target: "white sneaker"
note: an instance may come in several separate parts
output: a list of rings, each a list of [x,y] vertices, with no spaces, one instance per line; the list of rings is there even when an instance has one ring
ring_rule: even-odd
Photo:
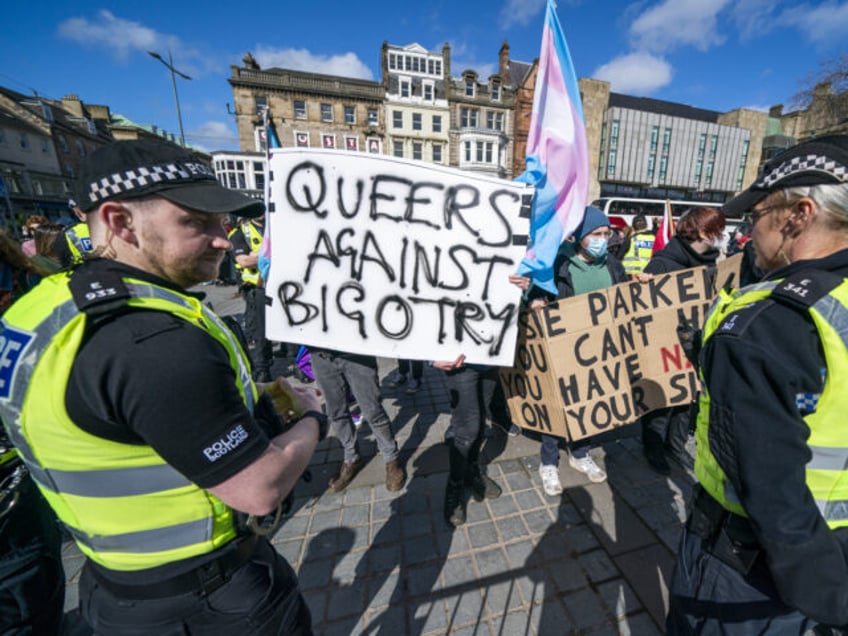
[[[588,455],[581,458],[576,458],[570,455],[569,458],[569,465],[573,468],[582,473],[586,474],[591,482],[598,483],[604,482],[607,478],[606,472],[596,464],[592,457]]]
[[[547,465],[541,464],[539,468],[539,473],[542,480],[543,488],[545,493],[550,496],[557,496],[562,494],[563,490],[559,477],[558,467],[554,465]]]

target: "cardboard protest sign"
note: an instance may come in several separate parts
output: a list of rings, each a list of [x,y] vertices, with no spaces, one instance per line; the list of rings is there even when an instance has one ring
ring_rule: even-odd
[[[519,319],[520,333],[514,368],[501,370],[501,378],[514,422],[521,427],[577,440],[632,422],[645,413],[664,407],[689,403],[697,392],[698,380],[678,341],[676,327],[682,316],[701,324],[714,294],[713,275],[705,268],[695,268],[658,276],[646,283],[628,282],[547,305],[541,312],[523,311]]]
[[[314,149],[273,149],[270,160],[270,202],[271,270],[266,285],[266,330],[271,339],[371,355],[415,359],[454,359],[462,352],[468,362],[506,366],[513,364],[520,290],[507,281],[525,253],[533,189],[521,184],[444,167],[383,156]]]

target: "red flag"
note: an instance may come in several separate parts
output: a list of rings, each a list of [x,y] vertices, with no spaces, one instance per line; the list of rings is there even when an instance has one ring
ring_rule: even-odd
[[[667,245],[674,233],[674,224],[673,220],[670,200],[667,199],[664,214],[659,226],[655,239],[652,254],[661,250]]]

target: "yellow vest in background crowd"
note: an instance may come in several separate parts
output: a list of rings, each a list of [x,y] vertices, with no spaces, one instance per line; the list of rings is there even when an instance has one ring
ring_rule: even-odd
[[[848,281],[844,281],[808,308],[822,343],[826,364],[826,373],[822,395],[798,395],[795,400],[801,407],[816,404],[814,411],[803,416],[804,421],[811,431],[807,444],[812,453],[812,459],[806,466],[806,483],[823,517],[830,528],[848,527],[848,429],[845,425],[845,417],[848,410],[848,344],[841,334],[848,323]],[[710,398],[705,387],[700,396],[696,433],[697,448],[695,470],[697,478],[705,490],[727,510],[738,515],[747,516],[732,485],[710,450],[709,437],[709,420]],[[722,291],[706,320],[703,337],[705,344],[737,312],[744,310],[753,303],[767,299],[781,281],[768,281],[743,288],[730,294]],[[762,452],[757,449],[738,449],[738,452]]]
[[[76,426],[65,409],[65,388],[89,318],[77,308],[68,286],[72,273],[64,272],[46,278],[5,313],[1,323],[6,365],[0,369],[0,413],[10,438],[45,498],[86,555],[107,569],[127,571],[145,569],[214,551],[238,536],[233,511],[216,497],[187,480],[149,446],[120,443],[94,436]],[[226,349],[244,402],[251,413],[257,397],[246,355],[225,325],[197,299],[145,282],[128,278],[122,280],[130,294],[124,305],[169,313],[207,332]]]
[[[93,251],[93,247],[91,241],[89,229],[86,223],[80,222],[66,229],[64,233],[71,253],[74,265],[82,262],[85,255]]]
[[[622,261],[626,273],[629,275],[636,273],[641,273],[646,267],[652,256],[655,237],[651,232],[642,232],[633,236],[631,240],[630,246]]]
[[[258,228],[251,222],[244,222],[232,230],[227,237],[231,237],[240,230],[245,236],[251,251],[254,252],[258,251],[262,243],[263,237]],[[239,273],[243,283],[258,286],[260,279],[260,274],[257,267],[245,268],[235,263],[235,268]]]

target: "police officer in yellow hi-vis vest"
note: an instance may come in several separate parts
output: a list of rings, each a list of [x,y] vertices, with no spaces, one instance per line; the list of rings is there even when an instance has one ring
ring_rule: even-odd
[[[275,512],[306,467],[326,424],[315,389],[290,387],[282,377],[270,384],[253,384],[249,362],[236,337],[189,287],[216,278],[222,256],[231,247],[222,223],[227,213],[250,217],[264,213],[264,204],[219,186],[210,167],[192,153],[164,141],[148,139],[113,143],[90,154],[80,170],[78,205],[87,215],[93,243],[112,258],[89,259],[71,270],[46,278],[3,315],[4,366],[0,367],[0,414],[12,441],[45,498],[87,558],[78,584],[82,616],[96,634],[311,634],[311,620],[291,567],[259,532],[255,517]]]
[[[643,215],[637,215],[633,218],[632,227],[634,233],[631,237],[629,247],[622,260],[626,273],[629,275],[637,274],[642,272],[650,261],[653,253],[653,248],[655,240],[655,234],[649,231],[646,217]]]
[[[262,242],[264,230],[264,215],[251,219],[244,219],[228,234],[233,247],[232,252],[235,262],[236,269],[241,279],[241,291],[245,301],[245,330],[253,365],[254,379],[260,381],[268,381],[273,360],[271,343],[265,336],[265,294],[264,283],[257,267],[259,252]]]
[[[732,292],[722,292],[706,318],[698,361],[703,384],[697,419],[696,485],[692,508],[682,535],[670,591],[670,607],[666,626],[668,634],[733,634],[803,635],[844,634],[848,628],[848,339],[848,135],[817,138],[788,149],[764,165],[755,183],[725,206],[726,213],[748,217],[757,265],[768,273],[763,281]]]
[[[86,256],[92,252],[92,245],[85,214],[77,205],[73,198],[69,203],[69,208],[79,221],[66,228],[62,234],[58,236],[53,244],[53,251],[62,267],[67,267],[82,262]]]

